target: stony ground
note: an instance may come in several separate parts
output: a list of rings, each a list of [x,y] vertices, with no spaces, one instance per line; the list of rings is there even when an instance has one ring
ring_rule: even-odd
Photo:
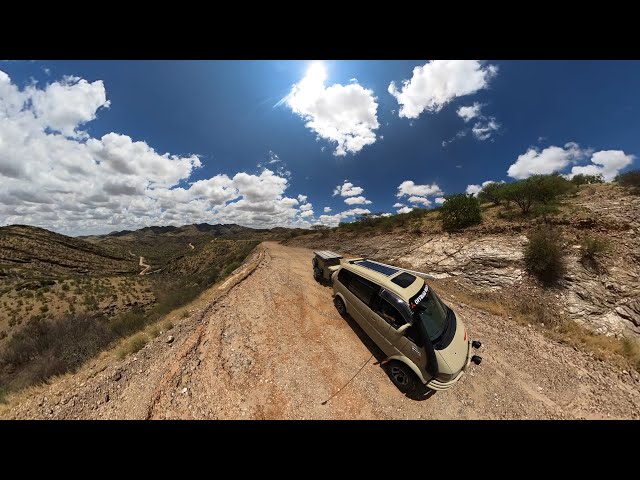
[[[190,316],[134,354],[121,361],[107,353],[76,374],[63,376],[49,385],[31,389],[13,397],[0,413],[3,418],[204,419],[231,418],[282,419],[485,419],[640,418],[640,378],[565,345],[555,343],[536,330],[446,299],[464,320],[472,337],[483,341],[481,366],[473,366],[454,388],[425,398],[411,399],[398,392],[378,362],[383,356],[353,321],[339,316],[333,306],[331,289],[312,280],[311,250],[264,242],[253,257],[222,285],[212,289]]]

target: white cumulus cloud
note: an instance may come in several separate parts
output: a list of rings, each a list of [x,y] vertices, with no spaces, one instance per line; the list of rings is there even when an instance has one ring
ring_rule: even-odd
[[[403,81],[402,87],[398,88],[395,82],[391,82],[388,88],[389,93],[395,97],[400,107],[399,116],[412,119],[417,117],[423,112],[437,112],[445,105],[456,98],[475,93],[487,87],[489,82],[497,73],[497,67],[475,60],[433,60],[422,66],[415,66],[411,80]]]
[[[444,203],[445,202],[445,198],[443,197],[436,197],[434,201],[435,203],[440,205]]]
[[[324,66],[320,63],[314,63],[309,68],[304,78],[297,83],[293,85],[291,92],[279,103],[284,102],[297,114],[306,121],[306,126],[321,138],[328,140],[336,145],[334,155],[343,156],[349,153],[355,154],[368,145],[375,143],[376,139],[375,131],[379,128],[377,116],[377,103],[373,91],[365,88],[355,81],[347,85],[334,84],[330,86],[325,85],[327,75]]]
[[[414,208],[405,206],[397,210],[397,213],[400,214],[407,213],[411,212]]]
[[[191,181],[193,173],[203,164],[196,154],[179,155],[158,152],[144,141],[135,140],[126,135],[112,132],[97,138],[90,137],[81,127],[95,118],[101,108],[109,106],[103,81],[90,82],[74,77],[66,77],[43,88],[33,85],[21,89],[13,83],[7,73],[0,72],[0,215],[5,224],[19,223],[39,226],[68,234],[104,233],[115,230],[138,228],[151,225],[180,225],[190,223],[236,223],[248,226],[264,227],[294,225],[307,226],[308,222],[300,220],[299,200],[284,195],[289,186],[287,178],[265,168],[258,176],[240,172],[231,177],[225,174]]]
[[[621,170],[632,163],[636,157],[630,154],[626,154],[620,150],[607,150],[593,153],[590,165],[578,166],[573,167],[568,177],[571,178],[575,175],[580,174],[597,175],[601,174],[605,181],[609,182],[613,180],[619,172]]]
[[[343,185],[339,185],[334,189],[333,196],[340,195],[344,197],[356,196],[361,194],[365,191],[363,188],[355,186],[351,183],[346,180]]]
[[[345,198],[344,202],[349,205],[366,204],[371,204],[372,202],[367,199],[363,196],[359,196],[355,197],[349,197]]]
[[[332,211],[333,210],[329,207],[324,207],[324,210],[323,208],[324,213],[328,213]]]
[[[421,204],[425,206],[426,207],[430,206],[432,203],[430,200],[424,197],[415,196],[411,196],[408,198],[408,202],[414,204]]]
[[[434,183],[430,185],[417,185],[412,181],[407,180],[401,183],[398,187],[398,193],[395,195],[399,198],[402,198],[404,196],[420,196],[422,197],[432,195],[440,195],[443,193],[439,186]]]
[[[492,137],[493,134],[500,129],[500,125],[493,116],[487,119],[483,119],[475,123],[472,129],[472,132],[475,138],[482,141],[486,140]]]
[[[585,157],[586,151],[582,150],[577,143],[570,142],[563,147],[551,146],[546,148],[541,151],[534,147],[529,148],[526,153],[519,156],[514,164],[510,166],[507,172],[508,176],[517,179],[523,179],[536,174],[548,174],[561,171],[567,167],[570,163],[575,162]]]
[[[456,112],[458,116],[462,118],[465,123],[479,116],[481,109],[483,105],[477,102],[470,106],[462,106],[458,108]]]
[[[563,176],[570,178],[577,174],[602,175],[605,181],[612,181],[619,172],[634,161],[635,155],[627,154],[621,150],[607,150],[595,151],[591,149],[584,149],[574,142],[569,142],[564,147],[550,146],[541,151],[532,147],[526,153],[519,156],[515,163],[510,166],[507,173],[511,178],[523,179],[536,174],[547,174],[555,172],[563,172],[571,165],[571,171]],[[588,158],[590,163],[579,165]]]

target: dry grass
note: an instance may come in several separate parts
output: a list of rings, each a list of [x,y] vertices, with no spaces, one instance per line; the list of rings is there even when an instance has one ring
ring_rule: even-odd
[[[116,355],[121,359],[125,358],[128,355],[136,352],[143,348],[147,344],[148,340],[148,336],[144,333],[139,333],[123,341],[116,351]]]
[[[172,321],[167,319],[163,321],[161,325],[162,330],[166,332],[167,331],[173,328],[174,325]]]

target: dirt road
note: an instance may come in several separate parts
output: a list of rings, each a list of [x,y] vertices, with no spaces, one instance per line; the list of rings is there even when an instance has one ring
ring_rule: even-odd
[[[151,266],[145,263],[145,258],[142,256],[140,256],[139,261],[139,266],[144,267],[144,269],[138,274],[142,275],[145,275],[151,267]]]
[[[106,354],[80,372],[60,378],[51,385],[31,390],[0,416],[15,418],[163,418],[352,419],[409,418],[413,419],[640,418],[640,384],[636,377],[569,347],[551,341],[535,330],[450,301],[465,321],[471,336],[482,340],[482,366],[473,366],[455,387],[422,400],[409,399],[398,391],[377,362],[383,356],[352,320],[341,318],[333,307],[331,289],[312,280],[311,250],[264,242],[252,259],[209,296],[214,297],[137,353],[121,361]],[[348,382],[366,362],[359,374],[336,397],[322,404]]]

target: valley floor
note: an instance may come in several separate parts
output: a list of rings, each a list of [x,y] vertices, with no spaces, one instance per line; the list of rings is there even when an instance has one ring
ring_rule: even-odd
[[[352,319],[343,319],[333,307],[331,287],[318,284],[312,277],[312,251],[264,241],[247,263],[222,284],[210,289],[188,318],[178,321],[174,327],[122,361],[107,353],[78,372],[53,380],[50,385],[32,388],[9,398],[9,404],[0,409],[3,418],[234,419],[487,419],[640,418],[640,382],[632,375],[563,344],[556,343],[534,329],[444,298],[464,320],[471,337],[482,340],[483,365],[472,366],[456,387],[421,400],[409,399],[396,389],[378,362],[383,356]],[[324,403],[365,365],[350,383],[328,402]]]

